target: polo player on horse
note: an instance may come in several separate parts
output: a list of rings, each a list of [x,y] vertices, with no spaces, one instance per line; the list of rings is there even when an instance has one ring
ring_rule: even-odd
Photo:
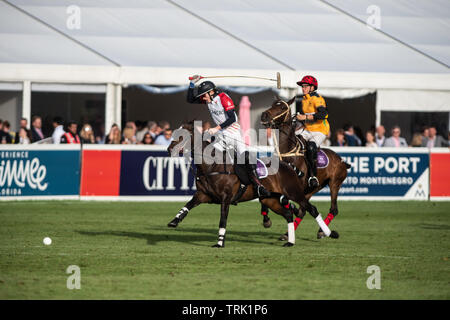
[[[316,91],[318,87],[317,79],[313,76],[307,75],[302,78],[297,84],[302,87],[303,96],[300,99],[301,103],[301,107],[296,117],[297,120],[302,121],[303,125],[300,129],[296,131],[296,135],[301,135],[307,142],[305,158],[307,163],[310,177],[309,176],[308,182],[309,186],[315,188],[319,186],[319,182],[316,176],[317,174],[317,166],[316,162],[317,158],[317,151],[320,146],[327,137],[330,127],[328,120],[328,114],[325,101]]]
[[[213,120],[216,125],[206,131],[212,136],[217,135],[225,146],[232,146],[237,153],[237,156],[242,159],[244,155],[246,170],[251,182],[257,191],[258,196],[266,197],[270,194],[264,187],[259,180],[256,170],[256,164],[250,163],[250,155],[244,142],[241,135],[240,128],[232,99],[225,93],[218,91],[214,83],[210,81],[203,81],[196,89],[195,84],[202,78],[198,75],[194,75],[191,80],[187,94],[187,102],[192,103],[199,103],[207,104],[208,109]]]

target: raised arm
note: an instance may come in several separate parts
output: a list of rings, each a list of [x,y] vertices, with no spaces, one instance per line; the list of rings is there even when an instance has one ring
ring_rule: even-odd
[[[187,102],[189,103],[202,104],[203,102],[201,99],[197,98],[196,99],[197,91],[195,87],[195,83],[200,80],[200,76],[194,75],[196,76],[193,76],[191,81],[190,82],[187,94]]]

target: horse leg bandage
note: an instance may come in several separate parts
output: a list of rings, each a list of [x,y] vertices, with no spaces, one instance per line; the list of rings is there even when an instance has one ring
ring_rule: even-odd
[[[176,216],[176,218],[181,219],[179,220],[183,220],[186,215],[187,215],[189,211],[190,210],[185,207],[183,207]]]
[[[331,232],[331,231],[325,223],[322,218],[320,214],[317,214],[319,215],[315,218],[319,226],[328,238],[330,236]]]
[[[329,225],[334,218],[334,215],[331,213],[329,213],[325,219],[324,221],[326,225]]]
[[[296,219],[295,217],[294,224],[294,230],[296,230],[301,222],[302,220],[302,219],[297,217]]]
[[[223,246],[224,245],[226,229],[224,228],[219,228],[219,232],[218,243],[219,246]]]
[[[295,231],[294,224],[295,223],[291,222],[289,223],[288,224],[288,242],[295,244]]]

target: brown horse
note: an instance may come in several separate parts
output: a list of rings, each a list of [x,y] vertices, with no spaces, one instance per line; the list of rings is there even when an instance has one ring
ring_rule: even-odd
[[[224,247],[226,227],[229,207],[239,190],[241,183],[238,177],[234,172],[234,166],[231,164],[217,163],[207,164],[203,161],[199,164],[195,164],[196,170],[195,178],[197,190],[193,197],[179,212],[176,216],[168,225],[172,227],[176,227],[188,213],[188,211],[202,203],[215,203],[221,205],[221,212],[218,241],[213,247]],[[335,233],[330,231],[323,221],[320,214],[315,207],[306,200],[300,179],[297,179],[295,172],[287,163],[280,162],[278,171],[260,180],[265,188],[270,191],[273,196],[259,199],[262,204],[285,218],[288,224],[288,241],[284,246],[293,246],[295,242],[295,234],[293,222],[293,211],[289,209],[289,199],[298,203],[303,212],[308,211],[316,220],[323,230],[325,228],[328,236],[334,236]],[[185,129],[190,134],[190,141],[184,141],[185,138],[174,141],[169,145],[168,150],[169,154],[180,154],[180,143],[185,148],[190,146],[191,157],[197,152],[201,152],[202,156],[204,150],[210,143],[202,141],[202,150],[194,150],[194,132],[195,128],[192,121],[181,126],[181,129]],[[240,198],[236,201],[240,202],[249,201],[259,197],[253,188],[247,188]],[[173,152],[175,147],[178,152]]]
[[[285,162],[296,168],[298,173],[304,173],[301,179],[305,179],[305,184],[307,187],[308,168],[304,156],[306,141],[300,136],[296,136],[294,127],[292,121],[290,105],[295,101],[295,97],[287,102],[280,99],[276,100],[269,109],[263,112],[261,116],[261,123],[267,127],[278,129],[279,134],[278,151],[281,159]],[[329,162],[325,168],[318,168],[317,173],[317,177],[319,181],[319,186],[315,188],[308,187],[304,189],[307,201],[317,192],[328,185],[330,189],[331,201],[331,206],[329,214],[324,221],[328,225],[335,218],[338,213],[337,199],[339,190],[347,175],[347,170],[351,166],[345,163],[337,153],[329,149],[321,148],[328,158]],[[295,220],[294,225],[296,230],[306,212],[302,212]],[[268,212],[267,208],[262,205],[261,212],[266,218]],[[321,238],[325,235],[320,228],[316,237]],[[285,234],[279,240],[286,240]]]

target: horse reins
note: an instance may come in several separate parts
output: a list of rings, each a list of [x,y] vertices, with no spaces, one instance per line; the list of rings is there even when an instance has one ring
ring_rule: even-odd
[[[281,161],[283,157],[304,156],[304,152],[301,152],[302,148],[302,143],[297,139],[296,139],[294,148],[289,151],[286,153],[280,153],[279,149],[279,145],[275,135],[273,135],[274,139],[275,147],[278,153],[280,159]],[[283,116],[285,117],[281,123],[285,122],[289,119],[288,116],[291,112],[291,109],[287,102],[283,101],[285,100],[279,100],[287,106],[287,110],[274,117],[268,122],[265,123],[270,123],[271,125],[275,125],[275,120]],[[289,135],[285,133],[287,132],[281,131],[286,134],[291,141]]]

